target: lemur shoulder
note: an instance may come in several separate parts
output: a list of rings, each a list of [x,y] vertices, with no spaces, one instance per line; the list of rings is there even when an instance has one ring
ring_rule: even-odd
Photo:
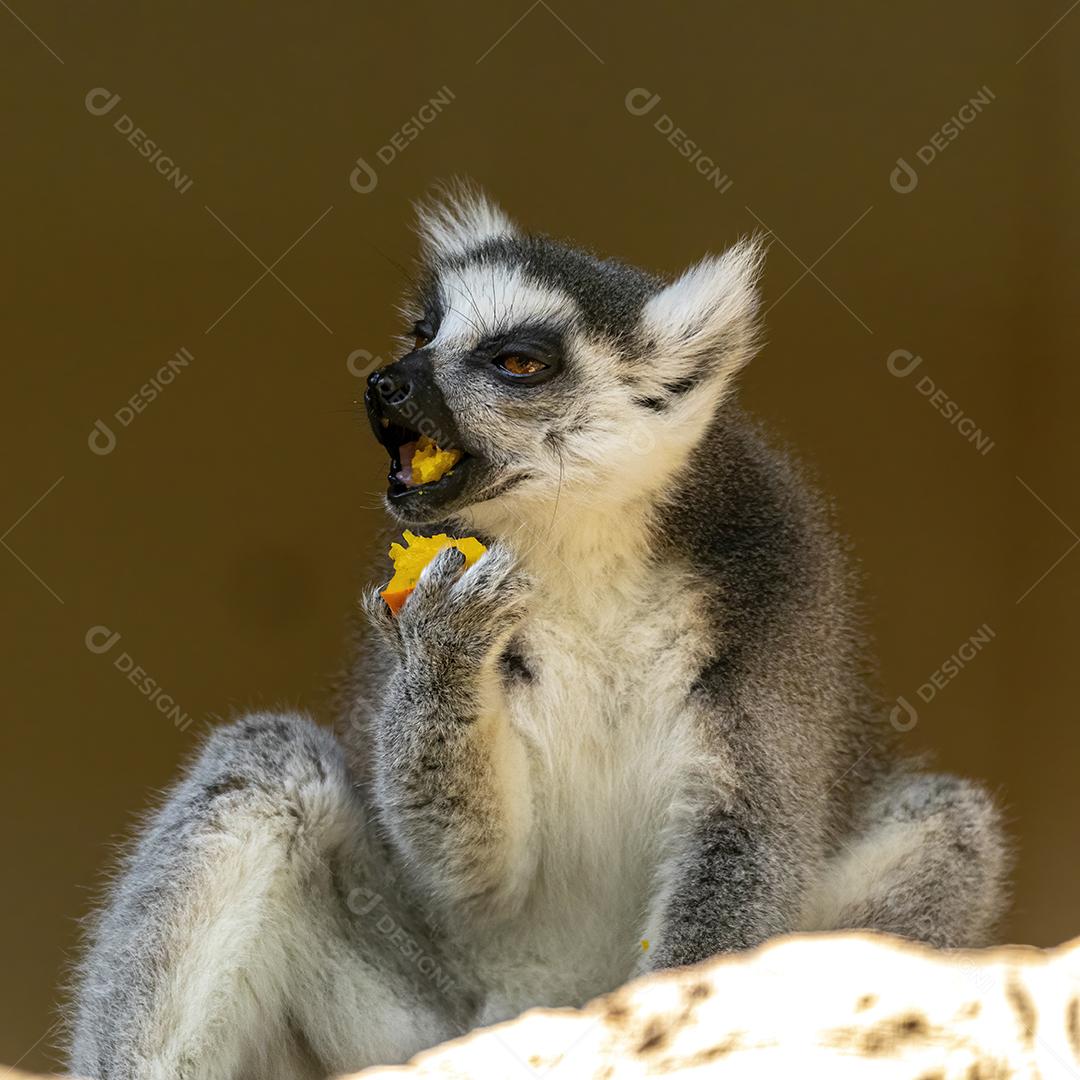
[[[432,1043],[536,1005],[579,1004],[643,971],[688,964],[793,930],[869,927],[948,947],[983,943],[1003,908],[1008,859],[997,808],[980,786],[952,776],[921,773],[897,756],[883,711],[870,685],[852,576],[826,511],[798,468],[772,446],[734,402],[734,377],[755,351],[763,245],[750,239],[670,280],[522,231],[481,193],[461,186],[420,208],[421,275],[408,300],[402,357],[369,379],[365,408],[390,461],[386,506],[399,527],[480,537],[488,552],[471,568],[453,548],[440,553],[396,617],[372,589],[362,599],[370,626],[345,683],[336,734],[293,714],[253,714],[217,730],[131,847],[94,927],[77,979],[71,1065],[79,1074],[101,1078],[317,1077],[403,1060]],[[409,463],[421,435],[464,455],[442,479],[416,484]]]

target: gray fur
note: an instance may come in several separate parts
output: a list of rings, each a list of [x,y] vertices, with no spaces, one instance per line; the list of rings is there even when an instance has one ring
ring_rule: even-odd
[[[749,242],[671,282],[522,233],[477,193],[460,190],[422,212],[423,281],[406,312],[431,326],[407,368],[442,415],[449,415],[471,461],[453,482],[389,503],[400,522],[482,538],[489,552],[467,571],[454,550],[438,556],[396,618],[372,590],[362,599],[368,627],[342,688],[337,737],[296,716],[252,716],[217,731],[130,849],[94,927],[76,985],[72,1069],[99,1080],[318,1076],[403,1060],[425,1045],[538,1004],[578,1004],[641,971],[694,962],[793,930],[865,927],[951,947],[985,943],[1003,909],[1008,859],[997,808],[978,785],[919,772],[901,759],[870,681],[852,575],[827,514],[801,472],[734,405],[730,380],[753,351],[761,248]],[[558,374],[533,386],[512,385],[492,367],[500,348],[540,325],[558,356]]]

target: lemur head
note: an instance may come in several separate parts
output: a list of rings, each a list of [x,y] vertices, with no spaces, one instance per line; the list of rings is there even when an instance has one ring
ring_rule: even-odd
[[[542,236],[522,233],[506,215],[476,190],[458,185],[418,208],[422,275],[403,308],[410,327],[402,358],[370,376],[365,399],[373,430],[391,457],[387,505],[396,518],[412,526],[452,519],[493,534],[549,520],[556,505],[565,513],[612,513],[643,498],[657,500],[684,464],[754,346],[758,275],[764,254],[760,241],[745,239],[720,256],[708,256],[672,282],[613,260],[599,258]],[[449,471],[413,467],[418,441],[428,461],[435,443],[455,460]]]

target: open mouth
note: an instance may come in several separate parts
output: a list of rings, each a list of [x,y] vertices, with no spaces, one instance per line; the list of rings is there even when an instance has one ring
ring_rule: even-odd
[[[388,479],[388,495],[394,499],[415,493],[441,492],[457,485],[472,458],[459,448],[444,449],[429,437],[382,416],[378,422],[377,434],[391,458]]]

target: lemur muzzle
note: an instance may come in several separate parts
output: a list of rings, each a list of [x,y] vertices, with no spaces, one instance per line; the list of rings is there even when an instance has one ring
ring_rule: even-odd
[[[365,395],[365,404],[376,438],[391,451],[403,441],[395,438],[394,428],[403,428],[410,438],[425,434],[442,448],[448,450],[460,448],[457,426],[433,375],[431,357],[422,350],[417,350],[388,366],[373,373],[368,377]]]
[[[432,452],[442,454],[448,462],[458,461],[465,452],[461,444],[455,420],[434,377],[431,355],[422,349],[413,351],[398,361],[369,375],[364,399],[367,413],[374,435],[391,456],[390,480],[392,488],[412,488],[425,482],[420,475],[413,476],[412,462],[418,446],[433,444]]]

